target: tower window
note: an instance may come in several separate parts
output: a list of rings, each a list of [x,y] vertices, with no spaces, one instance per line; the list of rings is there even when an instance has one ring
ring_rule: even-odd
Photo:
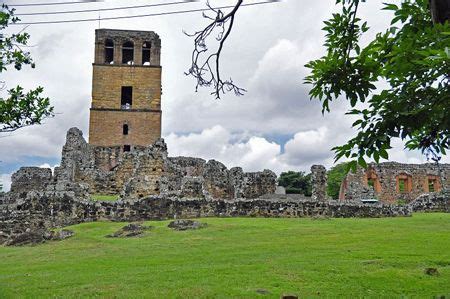
[[[124,145],[123,147],[123,151],[126,152],[130,152],[131,148],[131,146],[129,145]]]
[[[104,53],[105,63],[112,64],[114,59],[114,44],[112,40],[108,39],[105,42],[105,51]]]
[[[134,46],[133,42],[129,41],[126,42],[122,44],[122,63],[125,64],[133,64],[134,56]]]
[[[128,135],[129,128],[128,124],[124,124],[123,127],[123,135]]]
[[[142,64],[145,65],[150,65],[150,52],[151,46],[150,42],[144,42],[142,48]]]
[[[130,86],[122,86],[121,93],[121,109],[131,109],[132,103],[132,87]]]

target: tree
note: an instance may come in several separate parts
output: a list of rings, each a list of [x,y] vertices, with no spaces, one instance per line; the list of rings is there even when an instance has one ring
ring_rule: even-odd
[[[359,118],[352,124],[359,132],[344,145],[335,147],[336,161],[344,156],[353,160],[349,164],[354,170],[358,164],[366,168],[366,158],[373,158],[377,163],[381,157],[387,159],[392,138],[398,137],[406,141],[406,149],[419,149],[437,162],[449,147],[450,119],[450,27],[448,22],[433,24],[426,0],[405,0],[398,6],[394,4],[385,4],[384,9],[392,11],[394,15],[389,28],[385,32],[379,33],[365,48],[361,47],[359,39],[369,28],[367,24],[357,17],[359,0],[337,0],[342,6],[342,13],[334,14],[332,19],[325,21],[327,55],[307,64],[312,73],[304,80],[313,86],[310,92],[311,97],[322,101],[323,111],[329,111],[329,103],[342,95],[349,101],[352,109],[346,113]],[[375,84],[382,80],[388,84],[388,88],[377,88]]]
[[[11,132],[23,127],[41,123],[45,118],[53,116],[53,108],[50,104],[49,98],[40,96],[43,91],[43,87],[37,87],[36,89],[25,92],[22,87],[18,86],[8,90],[9,97],[5,99],[0,98],[0,132]],[[23,65],[30,65],[33,69],[35,65],[29,53],[25,51],[21,48],[26,46],[30,37],[28,33],[24,32],[20,32],[16,34],[8,35],[0,34],[0,73],[7,71],[9,65],[14,65],[15,70],[21,70]],[[19,22],[18,18],[14,16],[14,9],[9,9],[7,5],[3,4],[0,11],[0,30],[4,31],[9,24]],[[3,89],[6,82],[0,82]]]
[[[312,189],[311,180],[311,174],[307,174],[307,175],[303,172],[287,171],[289,172],[282,172],[278,180],[278,184],[286,188],[286,193],[291,194],[303,194],[306,196],[311,196]]]
[[[327,194],[334,199],[338,199],[339,197],[340,185],[341,187],[342,182],[346,176],[348,172],[348,163],[344,162],[336,165],[331,168],[327,173],[328,180],[327,181]]]

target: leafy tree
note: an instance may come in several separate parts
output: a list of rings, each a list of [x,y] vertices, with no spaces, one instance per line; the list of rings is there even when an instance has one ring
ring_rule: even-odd
[[[0,98],[0,132],[10,132],[29,125],[40,124],[45,118],[53,116],[53,107],[50,106],[49,98],[42,97],[43,88],[41,87],[25,92],[21,86],[15,86],[17,87],[7,90],[9,97],[5,99]],[[9,65],[14,65],[15,70],[21,70],[23,65],[30,65],[33,69],[35,66],[29,52],[24,51],[22,47],[26,46],[30,37],[28,33],[24,32],[20,32],[16,34],[6,35],[0,33],[0,73],[7,71]],[[14,16],[14,9],[9,9],[7,5],[2,4],[0,12],[0,31],[4,31],[9,25],[18,22],[18,18]],[[3,89],[6,82],[0,82]]]
[[[311,196],[312,187],[311,182],[311,174],[307,174],[307,175],[303,172],[287,171],[289,172],[284,172],[280,174],[280,176],[278,180],[278,184],[286,188],[286,193],[291,194],[303,194],[306,196]]]
[[[329,111],[329,103],[341,96],[348,100],[352,108],[346,113],[359,118],[352,124],[359,132],[344,145],[334,147],[336,161],[343,157],[352,159],[349,165],[354,170],[358,164],[366,168],[366,158],[373,158],[377,163],[380,158],[388,158],[387,150],[391,148],[392,138],[399,137],[406,142],[405,148],[418,149],[437,162],[442,154],[446,154],[450,141],[450,28],[449,22],[433,24],[427,0],[403,0],[400,5],[386,4],[383,9],[394,12],[394,16],[389,27],[385,32],[381,32],[365,47],[360,46],[360,38],[370,27],[357,16],[358,6],[365,1],[355,0],[337,0],[336,3],[342,5],[342,11],[333,15],[331,19],[325,22],[326,41],[327,55],[321,58],[310,62],[305,66],[311,68],[311,74],[304,80],[313,86],[309,95],[322,101],[323,112]],[[388,83],[386,88],[377,88],[376,84],[381,81]]]
[[[344,162],[336,165],[331,168],[327,173],[328,180],[327,181],[327,191],[328,195],[334,199],[338,199],[339,197],[339,193],[341,184],[348,172],[348,163]]]

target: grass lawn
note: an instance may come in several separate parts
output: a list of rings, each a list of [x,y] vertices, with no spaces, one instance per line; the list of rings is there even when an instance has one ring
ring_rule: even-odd
[[[117,195],[108,195],[98,194],[95,194],[91,195],[91,200],[98,201],[114,201],[118,200],[119,196]]]
[[[124,223],[103,222],[82,224],[69,227],[77,233],[73,238],[58,242],[53,242],[33,247],[10,248],[0,246],[0,297],[101,297],[204,298],[257,297],[278,298],[283,293],[295,293],[301,298],[308,297],[425,297],[429,298],[440,295],[450,296],[450,214],[416,214],[412,217],[403,218],[314,220],[308,219],[216,218],[200,219],[209,224],[207,228],[195,231],[173,231],[167,228],[168,221],[145,223],[156,227],[142,238],[114,239],[103,237],[122,227]],[[438,268],[440,276],[429,276],[423,273],[426,267]]]

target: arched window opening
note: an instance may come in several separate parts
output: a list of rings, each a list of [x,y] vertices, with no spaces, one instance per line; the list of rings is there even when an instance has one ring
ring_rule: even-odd
[[[439,192],[441,189],[439,177],[434,175],[429,175],[427,176],[426,187],[426,191],[429,192]]]
[[[411,192],[412,188],[412,179],[410,175],[406,174],[401,174],[397,176],[397,192],[400,193],[407,193]]]
[[[129,128],[128,124],[123,124],[123,135],[128,135]]]
[[[129,41],[126,42],[122,44],[122,63],[125,64],[133,64],[134,56],[134,46],[133,42]]]
[[[105,47],[104,51],[105,63],[109,64],[113,64],[114,62],[114,43],[111,39],[107,39],[105,42]]]
[[[122,86],[121,91],[121,109],[123,109],[127,110],[132,108],[132,87],[130,86]]]
[[[366,172],[366,178],[368,187],[370,187],[377,193],[381,191],[381,185],[380,183],[377,175],[373,169],[371,169]]]
[[[142,48],[142,64],[145,65],[150,65],[150,57],[151,43],[149,42],[144,42]]]

